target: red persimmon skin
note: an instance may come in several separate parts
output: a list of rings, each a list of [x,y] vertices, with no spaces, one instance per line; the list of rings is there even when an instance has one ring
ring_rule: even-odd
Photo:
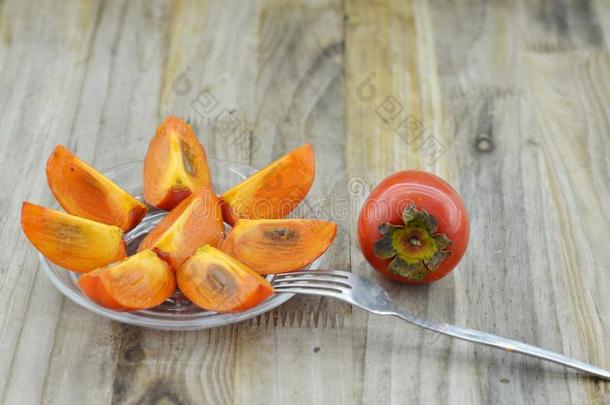
[[[451,272],[461,259],[467,247],[469,236],[469,222],[468,215],[462,200],[458,194],[447,182],[435,175],[427,172],[411,170],[404,170],[391,175],[382,181],[371,193],[361,209],[358,221],[358,232],[360,247],[366,259],[376,270],[390,278],[397,281],[410,284],[424,284],[439,280]],[[447,236],[453,242],[447,249],[451,254],[434,270],[427,274],[424,278],[417,280],[412,279],[390,272],[387,268],[391,260],[380,259],[375,255],[374,246],[383,236],[379,231],[379,226],[386,222],[396,225],[403,225],[402,212],[411,203],[415,204],[417,209],[426,211],[438,221],[438,232]]]

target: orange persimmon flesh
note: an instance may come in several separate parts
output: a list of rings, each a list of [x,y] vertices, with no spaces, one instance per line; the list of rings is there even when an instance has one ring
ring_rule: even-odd
[[[183,200],[205,186],[211,187],[211,179],[205,150],[198,140],[189,124],[177,117],[169,116],[157,130],[149,145],[144,164],[144,197],[149,204],[165,210],[171,210]]]
[[[139,251],[146,249],[152,249],[161,257],[168,261],[172,268],[176,269],[194,253],[197,248],[207,244],[217,246],[224,237],[224,227],[219,199],[209,188],[206,187],[184,200],[176,207],[143,239],[138,248]]]
[[[222,250],[260,274],[269,274],[296,271],[309,264],[325,252],[332,242],[336,233],[336,223],[310,219],[289,219],[251,220],[241,219],[220,246]]]
[[[288,214],[304,199],[312,185],[315,173],[315,161],[313,149],[310,144],[305,144],[270,164],[242,182],[224,193],[221,197],[224,218],[227,223],[233,226],[238,219],[264,219],[283,218]]]
[[[180,289],[192,302],[203,309],[220,312],[237,312],[246,310],[256,306],[273,294],[273,289],[269,282],[257,273],[235,259],[215,248],[210,246],[203,246],[177,271],[177,282]]]
[[[25,201],[22,206],[21,225],[26,236],[39,251],[52,262],[66,269],[81,273],[91,271],[95,269],[123,259],[126,255],[123,233],[117,226],[107,225],[40,206]]]
[[[46,171],[49,186],[60,205],[69,213],[74,215],[110,225],[115,225],[127,232],[137,225],[147,212],[147,207],[92,167],[81,160],[62,145],[57,145],[47,162]]]
[[[176,286],[175,276],[171,271],[167,263],[150,250],[145,250],[118,262],[82,275],[78,280],[78,284],[82,291],[92,300],[100,305],[113,310],[124,311],[152,308],[164,302],[174,293]]]

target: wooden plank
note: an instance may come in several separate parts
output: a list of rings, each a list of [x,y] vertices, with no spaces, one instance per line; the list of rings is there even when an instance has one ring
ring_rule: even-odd
[[[541,0],[532,2],[521,2],[521,7],[525,18],[523,26],[526,42],[529,47],[542,51],[559,51],[577,48],[606,48],[602,24],[604,20],[603,16],[604,6],[600,11],[594,1],[578,1],[566,2]]]
[[[64,299],[39,272],[36,255],[19,230],[19,203],[25,199],[47,205],[53,202],[43,175],[44,159],[55,144],[64,143],[101,169],[143,158],[146,144],[162,116],[176,114],[192,119],[210,156],[261,166],[302,143],[311,142],[316,149],[318,176],[310,197],[319,216],[336,218],[340,226],[336,242],[324,258],[323,267],[348,269],[379,281],[404,310],[542,345],[610,369],[610,355],[607,345],[610,278],[605,270],[610,260],[602,235],[610,228],[608,147],[610,89],[606,84],[610,75],[608,5],[604,2],[488,2],[323,0],[297,1],[67,2],[60,4],[6,0],[0,3],[0,113],[4,127],[0,140],[0,187],[7,191],[0,196],[0,235],[7,253],[0,258],[0,393],[1,403],[349,403],[567,403],[605,403],[610,400],[606,386],[558,367],[429,334],[391,319],[371,316],[334,301],[300,297],[273,312],[247,323],[201,332],[163,332],[134,328],[105,320]],[[472,219],[472,241],[466,258],[452,276],[426,287],[402,286],[377,277],[358,252],[355,219],[366,193],[386,175],[407,167],[433,171],[452,182],[464,196]],[[230,126],[218,132],[216,116],[222,112]],[[214,110],[201,115],[208,101],[216,102]]]
[[[341,61],[336,60],[337,51],[341,51],[341,31],[336,23],[326,37],[318,35],[305,42],[301,60],[285,66],[285,54],[279,53],[267,62],[257,75],[270,74],[270,84],[256,88],[255,64],[234,62],[263,59],[264,43],[255,48],[243,38],[258,35],[261,30],[283,30],[287,24],[295,27],[293,42],[282,45],[288,53],[302,31],[308,29],[297,24],[303,14],[309,19],[321,14],[320,26],[330,19],[342,20],[336,9],[318,13],[316,6],[292,12],[292,6],[284,4],[286,20],[277,19],[272,4],[260,12],[262,23],[253,18],[259,12],[257,6],[242,9],[242,19],[236,17],[231,8],[223,8],[219,3],[179,5],[171,11],[170,38],[166,66],[146,66],[148,60],[164,60],[162,55],[147,55],[133,49],[147,49],[148,42],[138,43],[140,37],[154,43],[160,37],[154,24],[137,23],[130,27],[120,25],[120,34],[116,34],[115,52],[125,59],[132,58],[132,62],[113,66],[111,72],[96,72],[90,78],[107,77],[108,83],[85,84],[85,93],[88,85],[108,88],[107,98],[118,102],[91,103],[86,112],[112,124],[98,129],[98,142],[86,144],[90,151],[104,150],[111,155],[116,142],[132,133],[138,134],[125,140],[124,151],[131,156],[140,151],[136,145],[145,142],[158,120],[154,117],[157,107],[162,115],[173,113],[193,118],[211,156],[249,162],[257,157],[243,153],[242,145],[214,130],[213,121],[195,114],[192,101],[201,94],[198,89],[206,90],[220,103],[219,107],[234,113],[262,144],[278,136],[277,153],[261,147],[252,151],[269,161],[311,137],[311,141],[324,140],[328,131],[342,131],[341,126],[333,128],[336,114],[342,114],[341,91]],[[165,334],[123,326],[113,326],[115,356],[106,358],[108,368],[113,369],[112,403],[127,403],[164,398],[188,403],[200,400],[225,404],[234,394],[235,330],[231,328],[181,334],[173,338],[170,348],[163,344]],[[331,316],[340,308],[344,312],[348,307],[322,301],[302,299],[294,305],[300,316],[313,311],[315,319]],[[77,379],[76,359],[66,360],[66,350],[60,350],[52,365],[50,385],[55,386],[54,376]],[[148,86],[140,86],[140,79],[130,80],[131,87],[119,88],[110,79],[130,75],[123,67],[136,65],[145,70]],[[326,157],[328,169],[340,175],[329,184],[342,191],[341,160],[329,159],[341,145],[333,145],[330,137]],[[150,13],[160,19],[168,19],[167,9],[142,10],[128,6],[121,21],[137,21]],[[67,390],[48,390],[47,397],[50,403],[78,398],[80,392],[63,385]],[[177,91],[176,78],[186,69],[192,92]],[[278,85],[294,85],[295,94],[284,100],[276,90]],[[138,117],[152,117],[139,123],[118,112],[139,107]],[[294,339],[305,335],[295,324],[293,329],[286,328],[281,335]],[[83,358],[90,349],[88,339],[69,335],[64,339],[81,341]],[[290,144],[275,131],[300,131]],[[328,367],[326,373],[311,373],[318,385],[324,388],[321,378],[328,374],[334,375],[334,368]],[[247,339],[242,341],[243,350],[256,355],[256,343]],[[317,333],[323,341],[336,336],[336,331],[322,328]],[[292,351],[292,345],[284,345],[280,339],[277,349],[279,358]],[[256,362],[256,356],[249,356],[236,366],[250,369]],[[251,106],[263,109],[276,109],[280,115],[271,119]],[[248,397],[253,384],[239,384],[241,395]],[[154,91],[154,81],[160,83],[161,94],[141,94],[143,90]],[[291,79],[295,70],[302,76],[307,88]],[[88,121],[76,122],[78,133],[86,133]],[[219,44],[236,44],[228,56]],[[293,108],[286,112],[277,107],[282,102],[289,102]],[[171,373],[159,365],[159,358],[167,359]],[[215,16],[208,20],[194,19],[192,15]],[[84,379],[82,389],[89,389],[92,380]],[[79,315],[67,311],[66,322]],[[204,38],[203,44],[193,42],[194,37]],[[227,37],[221,39],[214,33],[226,32]],[[328,193],[323,182],[319,194]],[[194,347],[185,355],[183,347]],[[160,105],[147,101],[161,99]],[[255,105],[251,99],[259,97],[260,101]],[[330,359],[321,363],[335,365]],[[313,32],[324,33],[314,26]],[[193,41],[191,48],[183,45]],[[348,346],[343,353],[351,354]],[[125,128],[140,126],[131,131]],[[335,104],[330,109],[324,104]],[[193,368],[190,364],[203,364]]]
[[[603,0],[595,0],[592,5],[593,12],[596,14],[599,25],[603,34],[605,45],[605,50],[610,50],[610,9],[607,5]]]
[[[323,196],[334,188],[346,194],[342,187],[341,164],[333,155],[341,146],[342,127],[335,124],[338,115],[342,114],[340,53],[342,49],[339,8],[324,3],[300,6],[284,2],[266,4],[251,3],[248,7],[239,6],[239,13],[218,3],[182,5],[173,10],[168,54],[163,79],[160,110],[163,114],[174,113],[192,118],[211,156],[254,164],[260,166],[306,141],[319,145],[318,167],[337,173],[339,178],[317,184],[319,195]],[[145,397],[160,384],[172,391],[165,396],[172,397],[183,391],[180,401],[195,402],[203,395],[185,395],[190,392],[203,394],[207,401],[224,403],[234,396],[248,398],[258,387],[249,381],[244,382],[238,377],[261,361],[257,343],[251,339],[235,340],[237,335],[223,328],[212,333],[227,343],[223,346],[202,345],[185,360],[178,351],[166,350],[174,354],[177,371],[183,362],[205,357],[210,351],[226,350],[226,363],[214,362],[196,372],[198,378],[191,378],[185,386],[183,372],[161,375],[145,360],[146,367],[138,367],[138,377],[134,379],[130,368],[117,367],[116,381],[125,383],[120,396],[113,397],[119,402],[128,402]],[[331,317],[349,307],[314,299],[301,299],[283,311],[295,311],[298,316],[315,312],[314,319]],[[225,111],[230,113],[239,124],[238,130],[247,134],[245,151],[243,141],[229,132],[217,131],[215,117]],[[294,350],[293,345],[282,344],[285,338],[294,340],[306,336],[297,325],[290,325],[279,332],[277,357],[281,359]],[[122,346],[129,347],[139,342],[153,365],[159,349],[154,345],[156,333],[147,331]],[[187,334],[184,338],[188,346],[200,340],[207,332]],[[200,103],[211,99],[217,107],[203,115]],[[257,369],[258,378],[273,381],[272,370]],[[338,255],[329,251],[325,263],[330,266],[336,265]],[[337,333],[333,330],[321,329],[321,339],[332,339]],[[224,388],[214,393],[206,383],[211,379]],[[311,372],[311,377],[321,388],[323,373]],[[306,338],[301,342],[309,357],[309,343]],[[238,353],[248,353],[244,359],[233,355],[237,345]],[[118,355],[120,360],[127,351],[120,347]],[[310,39],[301,37],[304,32],[311,32]],[[334,374],[334,368],[328,366],[327,374]],[[335,365],[332,358],[322,364]],[[299,379],[306,388],[308,379]],[[335,137],[326,137],[329,132],[337,133]],[[283,368],[291,367],[292,363],[284,363]],[[286,29],[291,29],[292,35],[286,35]],[[268,332],[275,337],[274,327]],[[294,46],[303,47],[295,53]],[[344,353],[350,354],[349,348],[345,347]],[[285,385],[289,392],[293,386]],[[280,39],[278,32],[285,33]]]
[[[249,77],[253,66],[238,61],[249,61],[251,54],[249,44],[242,40],[253,34],[254,21],[248,22],[255,9],[255,5],[240,7],[238,11],[235,6],[225,7],[220,2],[180,2],[169,8],[163,2],[155,9],[139,8],[128,21],[142,20],[133,33],[125,39],[124,51],[135,60],[120,67],[139,66],[149,77],[143,77],[142,86],[135,84],[132,92],[121,96],[127,101],[139,100],[135,105],[141,105],[148,119],[135,123],[142,115],[133,113],[131,121],[142,128],[138,133],[139,154],[143,154],[145,147],[160,119],[169,114],[175,114],[192,120],[210,157],[244,161],[240,145],[231,143],[213,131],[209,122],[200,122],[193,103],[205,88],[221,103],[218,107],[228,111],[236,107],[234,101],[239,99],[239,89],[247,93],[247,86],[240,88],[235,84]],[[168,402],[173,403],[230,403],[234,395],[235,346],[237,331],[235,327],[225,327],[208,331],[168,333],[121,326],[117,350],[112,397],[112,403]],[[189,88],[185,87],[181,80],[188,80]],[[125,109],[130,105],[116,106]],[[180,76],[186,70],[187,77]],[[136,94],[145,91],[151,94]],[[117,89],[122,94],[126,91]]]
[[[600,47],[596,35],[583,33],[570,5],[564,17],[552,13],[544,19],[553,26],[562,24],[549,22],[548,18],[564,18],[567,26],[561,34],[536,20],[540,12],[526,4],[519,7],[487,8],[485,14],[489,16],[478,28],[491,24],[498,12],[515,16],[511,20],[520,30],[498,31],[498,24],[489,25],[490,34],[473,37],[463,60],[477,61],[446,72],[443,83],[452,93],[446,110],[451,114],[462,163],[459,170],[466,195],[476,196],[470,202],[470,212],[476,212],[483,229],[503,229],[497,234],[473,232],[472,246],[482,246],[478,253],[470,248],[473,271],[481,263],[488,262],[487,269],[500,269],[502,276],[491,272],[467,274],[466,285],[480,285],[478,290],[503,299],[485,300],[480,297],[466,301],[461,323],[470,323],[476,313],[476,327],[491,330],[481,325],[493,325],[496,332],[604,365],[608,360],[608,355],[599,355],[596,362],[584,349],[600,351],[597,308],[604,307],[604,299],[583,304],[577,310],[565,299],[580,289],[563,274],[570,265],[562,257],[561,236],[566,233],[559,228],[556,216],[563,214],[548,192],[553,188],[554,178],[564,173],[562,166],[545,164],[546,148],[552,144],[581,143],[586,136],[583,131],[573,137],[556,130],[548,142],[541,141],[539,131],[550,126],[540,123],[537,111],[542,107],[557,112],[563,102],[541,94],[539,107],[529,89],[551,86],[562,94],[570,87],[564,85],[559,61],[575,60],[571,49]],[[578,404],[585,397],[592,403],[603,402],[603,393],[593,388],[594,382],[567,377],[565,382],[557,378],[560,370],[540,363],[513,359],[510,363],[510,376],[494,365],[508,362],[495,354],[492,361],[477,348],[478,371],[488,379],[488,390],[480,395],[495,402],[511,395],[511,400],[529,402],[531,398],[546,397],[550,401],[570,401]],[[541,55],[557,55],[542,74],[533,78],[531,72],[542,68],[538,61]],[[580,121],[582,116],[598,119],[595,114],[570,109],[565,111],[564,119]],[[490,137],[495,149],[484,154],[476,147],[479,137]],[[582,155],[567,155],[563,158],[579,166],[588,164]],[[534,372],[541,383],[529,387],[524,380]],[[477,55],[485,43],[494,44],[495,50],[487,49],[485,60]],[[439,46],[439,56],[457,50]],[[578,332],[599,337],[584,341]],[[509,71],[497,70],[497,66],[510,66]],[[595,33],[595,19],[587,29]],[[494,252],[493,257],[485,257],[484,251]],[[527,269],[526,274],[518,274],[516,269]],[[573,319],[582,319],[583,325],[575,324]],[[499,63],[495,56],[501,58],[512,57]],[[443,8],[447,16],[452,10]],[[521,217],[521,221],[510,220]]]
[[[610,361],[608,345],[601,344],[610,326],[604,313],[610,306],[610,300],[607,293],[610,281],[604,265],[610,257],[608,251],[596,236],[610,225],[610,211],[604,202],[610,197],[608,162],[608,100],[610,96],[609,87],[601,85],[610,71],[610,56],[607,52],[571,51],[564,53],[530,53],[526,60],[527,77],[531,87],[531,99],[535,114],[532,122],[539,152],[541,182],[544,186],[543,201],[546,223],[543,229],[547,236],[547,249],[552,249],[547,266],[557,270],[550,274],[557,307],[556,314],[562,350],[573,355],[607,367]],[[593,403],[608,398],[599,391],[595,382],[570,380],[568,381],[569,393],[575,403],[585,396]],[[565,76],[578,77],[566,83]]]
[[[540,339],[539,329],[554,327],[552,314],[539,316],[532,299],[532,279],[515,272],[519,269],[531,269],[527,254],[514,253],[530,251],[529,239],[514,237],[527,232],[527,221],[513,221],[513,217],[527,210],[519,197],[524,194],[522,180],[522,156],[529,157],[522,138],[524,122],[521,94],[522,81],[519,66],[522,43],[519,30],[514,30],[514,24],[520,24],[519,9],[507,2],[502,5],[438,7],[436,19],[450,27],[438,43],[439,64],[443,69],[444,104],[449,130],[455,138],[454,149],[459,158],[457,172],[471,217],[472,228],[469,252],[456,276],[456,306],[454,322],[556,349],[556,342]],[[534,374],[542,375],[539,363],[521,358],[453,342],[449,363],[456,370],[456,362],[468,358],[473,359],[465,373],[451,373],[448,379],[448,391],[459,398],[484,402],[527,402],[529,398],[547,395],[545,384],[528,385],[524,382]],[[458,15],[477,15],[483,17],[460,25],[453,14]],[[561,398],[567,393],[556,391]],[[452,36],[460,46],[451,43]]]
[[[342,11],[340,2],[332,0],[312,2],[265,1],[260,4],[256,50],[257,70],[251,105],[244,104],[239,106],[251,120],[254,134],[260,142],[260,147],[252,152],[251,163],[260,166],[305,142],[312,143],[316,153],[316,180],[309,197],[322,218],[337,217],[340,227],[336,241],[324,257],[322,268],[348,268],[345,252],[350,244],[345,228],[350,219],[346,213],[340,218],[332,212],[338,198],[348,202],[348,195],[344,152],[343,49]],[[350,311],[349,306],[324,299],[297,297],[273,314],[273,319],[280,319],[280,327],[239,327],[235,379],[235,400],[239,403],[284,403],[288,401],[313,401],[317,403],[351,403],[351,346],[344,343],[349,335],[341,321],[337,327],[335,318],[341,318]],[[266,319],[254,322],[266,324]],[[332,377],[333,385],[326,383]],[[251,384],[256,380],[262,384]]]
[[[362,78],[381,71],[372,82],[379,94],[391,94],[419,119],[425,129],[430,122],[421,111],[438,111],[440,125],[432,132],[450,146],[434,169],[462,191],[472,217],[472,236],[468,256],[451,277],[427,288],[425,301],[430,309],[428,316],[510,336],[587,359],[591,358],[583,348],[594,351],[598,364],[607,365],[609,358],[600,346],[604,325],[597,314],[600,307],[607,307],[607,298],[596,295],[596,299],[578,301],[576,309],[565,304],[562,271],[569,264],[554,254],[566,249],[556,246],[552,235],[563,235],[548,207],[548,177],[564,172],[561,167],[542,167],[535,133],[540,124],[532,112],[535,104],[522,90],[530,84],[521,61],[526,57],[533,44],[553,43],[524,6],[501,3],[476,4],[436,2],[429,6],[424,2],[375,4],[376,14],[367,2],[347,2],[347,125],[350,175],[367,177],[369,184],[397,169],[422,167],[416,151],[407,147],[398,133],[375,114],[380,98],[368,102],[357,94]],[[427,334],[419,334],[396,322],[362,317],[368,329],[359,357],[366,358],[361,377],[364,401],[390,402],[402,398],[424,401],[515,403],[535,401],[536,397],[577,403],[586,397],[592,402],[603,402],[604,394],[592,386],[596,383],[571,377],[558,378],[564,371],[541,363],[443,339],[432,345]],[[566,22],[572,31],[568,48],[600,46],[594,26],[585,34],[573,9],[568,7]],[[442,109],[436,108],[433,102],[421,99],[419,95],[441,93]],[[581,93],[577,95],[591,107],[599,110],[604,103]],[[567,119],[595,115],[561,109]],[[492,151],[484,153],[477,146],[482,138],[491,141]],[[574,166],[589,168],[582,156],[569,156]],[[562,103],[541,96],[539,109]],[[594,118],[596,128],[606,122],[602,111]],[[599,270],[593,278],[604,285],[609,281]],[[359,252],[352,253],[352,265],[362,260]],[[597,70],[596,84],[603,74],[605,61]],[[552,86],[562,86],[557,72]],[[584,133],[570,140],[581,144]],[[603,165],[593,173],[592,178],[599,178]],[[443,381],[441,390],[429,381]],[[566,321],[575,318],[582,319],[581,325]],[[433,52],[437,59],[425,58],[426,52]],[[562,138],[554,134],[552,142],[561,143]],[[534,375],[539,384],[528,384]],[[586,248],[584,256],[592,260]]]
[[[4,58],[1,77],[3,125],[6,131],[1,138],[2,162],[2,187],[11,188],[10,197],[2,198],[2,210],[7,213],[0,230],[10,252],[0,258],[3,276],[0,282],[2,293],[0,369],[2,373],[0,396],[3,403],[41,403],[56,344],[65,343],[55,337],[66,330],[60,325],[65,301],[38,270],[37,257],[21,233],[19,225],[19,205],[24,198],[44,205],[51,202],[41,164],[55,143],[65,141],[78,107],[82,76],[86,76],[86,64],[90,43],[95,35],[98,7],[94,4],[42,4],[36,7],[20,2],[4,2],[1,25],[6,39],[2,44]],[[80,347],[86,343],[88,337],[94,336],[93,346],[99,348],[97,352],[88,351],[89,365],[105,364],[107,355],[112,352],[111,329],[108,322],[100,322],[99,318],[83,311],[78,316],[82,339],[72,342],[76,359]],[[95,374],[99,387],[83,394],[80,399],[85,401],[108,397],[111,392],[112,370],[101,367]],[[78,330],[72,322],[70,328],[78,334]],[[95,332],[91,329],[96,323],[100,323]],[[55,24],[65,24],[61,30]]]
[[[170,12],[163,2],[151,2],[146,4],[114,2],[100,5],[96,33],[91,42],[85,75],[80,83],[79,106],[68,133],[62,141],[70,146],[80,156],[101,168],[108,168],[119,164],[142,159],[146,150],[147,141],[153,133],[158,120],[159,92],[166,49],[161,45],[165,35],[165,23]],[[91,402],[103,400],[120,404],[131,391],[125,388],[133,380],[126,378],[125,371],[135,372],[148,359],[135,349],[144,346],[142,352],[149,348],[140,343],[143,334],[133,328],[104,320],[68,301],[64,304],[56,335],[56,340],[48,377],[45,382],[44,398],[47,403],[75,403],[86,397]],[[81,372],[89,367],[101,370],[108,381],[100,385],[94,376]],[[133,385],[134,395],[147,395],[139,391],[151,389],[145,378]],[[151,395],[167,394],[160,383]],[[81,328],[75,328],[74,319],[85,320]]]
[[[407,168],[419,168],[435,172],[455,183],[455,172],[450,168],[455,165],[453,152],[449,147],[449,133],[445,131],[433,34],[429,7],[426,3],[390,1],[372,3],[364,1],[347,1],[346,6],[346,85],[348,156],[348,172],[353,181],[359,179],[368,191],[384,177],[396,171]],[[424,381],[446,379],[448,370],[442,358],[431,358],[436,338],[394,320],[364,314],[359,310],[353,318],[357,327],[354,333],[355,361],[357,396],[367,403],[384,403],[438,400],[447,401],[447,391],[437,393],[438,387],[429,385]],[[453,311],[452,280],[422,288],[400,287],[375,276],[354,243],[351,252],[352,270],[366,277],[374,277],[388,289],[394,299],[403,309],[413,311],[425,316],[443,316],[442,319],[451,320]],[[354,196],[355,218],[359,207],[367,193]],[[351,237],[355,242],[357,235],[354,220],[351,229]],[[448,347],[448,342],[442,341],[439,347]],[[429,308],[435,308],[434,315]]]

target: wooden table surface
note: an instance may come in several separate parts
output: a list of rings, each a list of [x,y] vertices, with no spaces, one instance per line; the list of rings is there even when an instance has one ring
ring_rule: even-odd
[[[469,250],[456,271],[442,281],[423,287],[403,286],[379,279],[403,309],[428,317],[515,338],[610,368],[610,53],[610,4],[605,1],[340,1],[44,1],[0,0],[0,237],[4,252],[0,257],[0,397],[5,404],[89,404],[100,403],[217,404],[488,403],[610,403],[610,385],[552,365],[439,336],[326,299],[296,298],[277,310],[252,322],[197,332],[159,332],[115,323],[89,312],[63,297],[41,272],[35,251],[19,230],[20,201],[54,205],[44,174],[45,159],[56,144],[63,143],[100,169],[144,158],[147,143],[159,122],[169,113],[191,118],[210,156],[260,166],[305,142],[315,145],[318,172],[311,196],[322,216],[333,217],[341,226],[335,243],[324,259],[324,266],[376,277],[359,252],[356,241],[355,219],[366,193],[385,176],[405,168],[421,168],[442,175],[462,193],[470,213],[472,230]]]

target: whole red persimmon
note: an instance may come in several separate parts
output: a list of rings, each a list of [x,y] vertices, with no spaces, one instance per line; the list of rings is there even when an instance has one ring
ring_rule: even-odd
[[[428,283],[444,277],[458,264],[466,249],[469,237],[469,219],[462,200],[455,190],[446,182],[437,176],[427,172],[411,170],[406,170],[395,173],[383,180],[372,192],[365,202],[358,219],[358,231],[360,247],[367,261],[378,271],[392,279],[405,283],[416,284]]]

